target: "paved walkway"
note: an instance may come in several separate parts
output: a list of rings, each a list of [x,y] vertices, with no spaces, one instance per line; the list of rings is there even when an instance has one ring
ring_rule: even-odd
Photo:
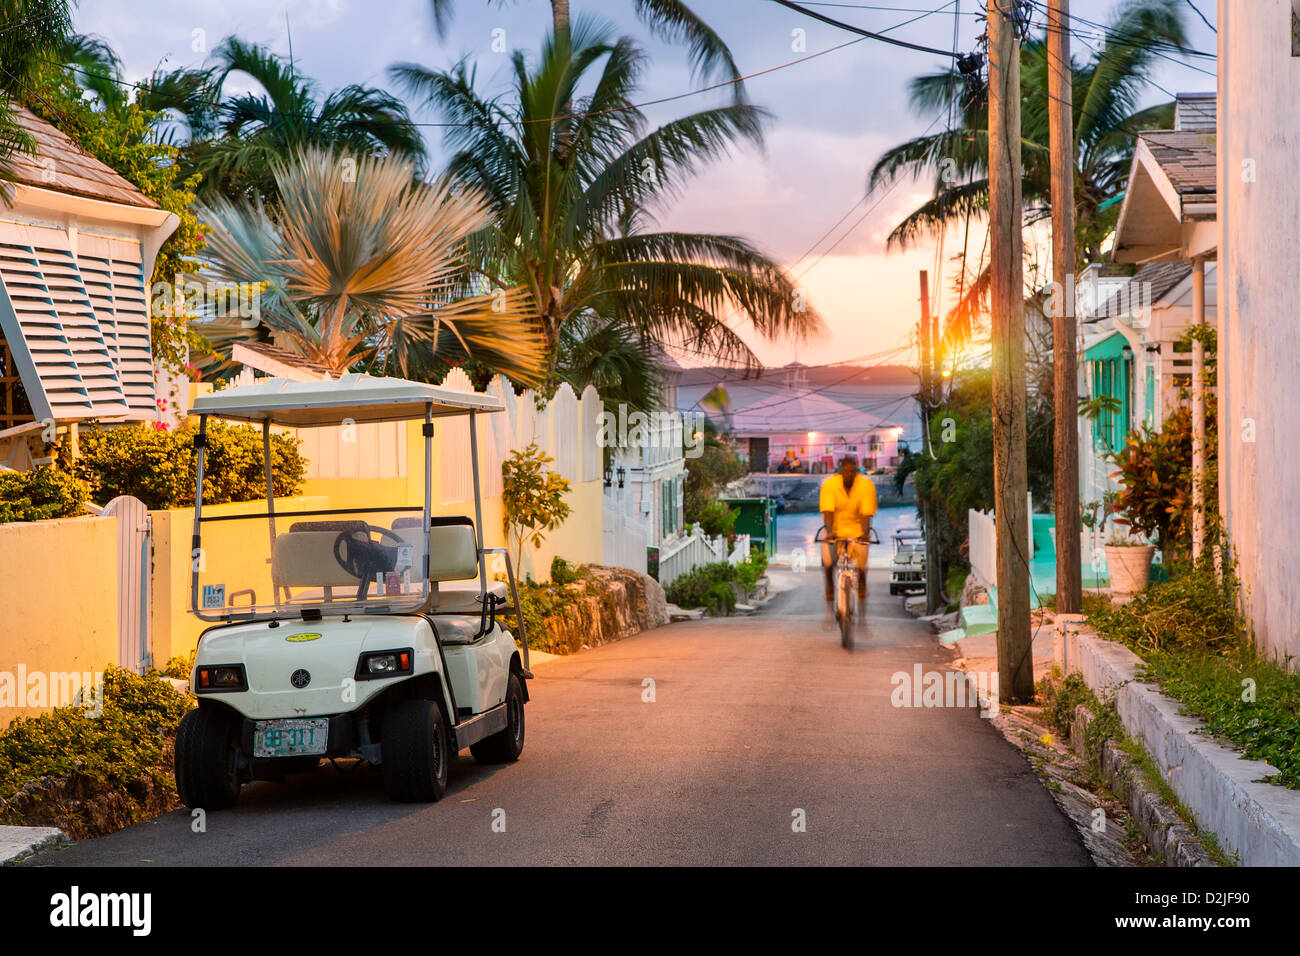
[[[879,561],[871,579],[868,631],[854,653],[840,649],[837,633],[822,628],[821,578],[815,569],[782,582],[796,586],[780,594],[757,616],[679,623],[577,655],[538,664],[527,714],[527,747],[520,763],[504,767],[480,767],[466,756],[453,765],[447,798],[431,806],[389,804],[379,775],[364,769],[349,775],[328,767],[285,783],[247,786],[237,809],[207,816],[206,833],[193,833],[189,812],[176,812],[110,836],[41,853],[35,864],[320,864],[331,865],[484,864],[791,864],[1086,865],[1090,862],[1076,831],[1058,810],[1023,757],[970,707],[900,708],[891,704],[893,674],[947,670],[952,655],[888,593],[886,571]]]

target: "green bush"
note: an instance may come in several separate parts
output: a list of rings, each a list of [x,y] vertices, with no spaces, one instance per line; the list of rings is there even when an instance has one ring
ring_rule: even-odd
[[[87,484],[94,499],[103,503],[123,494],[139,498],[150,510],[193,506],[195,489],[193,440],[197,429],[188,426],[172,430],[126,427],[86,430],[80,437],[81,454],[72,467]],[[210,420],[205,461],[204,504],[258,500],[266,496],[261,429]],[[273,489],[277,498],[298,494],[304,481],[305,462],[298,450],[299,440],[288,435],[272,434]]]
[[[557,554],[552,560],[550,572],[551,583],[556,586],[562,586],[586,578],[589,573],[587,569],[579,565],[572,565]]]
[[[716,614],[728,614],[734,609],[735,595],[729,584],[737,579],[736,568],[726,562],[717,562],[699,566],[678,577],[668,588],[666,594],[668,600],[682,608],[692,608],[703,607]]]
[[[193,702],[163,681],[110,665],[104,672],[103,713],[98,717],[88,717],[81,706],[62,707],[41,716],[16,718],[0,735],[0,799],[11,797],[23,785],[47,775],[63,775],[77,769],[119,788],[141,778],[161,773],[165,739],[172,734]]]
[[[768,561],[765,551],[755,545],[751,550],[749,558],[736,566],[737,580],[747,592],[754,590],[758,581],[763,575],[768,565]]]
[[[1244,628],[1236,606],[1235,583],[1229,573],[1220,583],[1212,567],[1193,568],[1175,568],[1170,580],[1152,585],[1126,604],[1116,605],[1105,599],[1090,598],[1085,605],[1089,622],[1105,637],[1125,644],[1138,653],[1171,650],[1223,650],[1241,645],[1245,637]]]
[[[739,510],[731,508],[719,500],[713,499],[702,504],[692,522],[700,525],[705,534],[711,537],[723,536],[728,537],[734,533],[735,523],[739,514]]]
[[[28,472],[0,472],[0,523],[35,521],[70,517],[82,514],[87,492],[85,485],[74,476],[47,466]]]

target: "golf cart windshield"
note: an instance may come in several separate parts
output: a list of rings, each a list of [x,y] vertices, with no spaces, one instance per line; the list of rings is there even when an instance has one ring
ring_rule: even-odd
[[[411,508],[309,511],[299,513],[203,516],[199,523],[202,546],[196,557],[199,611],[202,617],[221,619],[299,614],[303,609],[319,609],[323,614],[412,611],[424,605],[429,589],[426,571],[428,550],[422,508]]]

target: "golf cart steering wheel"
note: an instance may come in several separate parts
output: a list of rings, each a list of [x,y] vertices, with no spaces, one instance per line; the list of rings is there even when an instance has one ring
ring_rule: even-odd
[[[397,548],[407,544],[402,537],[389,529],[367,524],[365,532],[357,529],[340,532],[335,539],[333,549],[334,558],[347,573],[359,579],[357,599],[362,600],[366,597],[372,577],[377,573],[395,570]],[[369,534],[377,534],[382,538],[390,539],[396,543],[392,547],[370,539]]]

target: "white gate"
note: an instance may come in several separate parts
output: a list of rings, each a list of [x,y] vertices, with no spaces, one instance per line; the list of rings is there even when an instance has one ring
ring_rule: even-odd
[[[112,500],[102,511],[103,516],[115,516],[118,520],[118,665],[141,674],[151,663],[151,519],[144,503],[132,496],[121,496]]]

